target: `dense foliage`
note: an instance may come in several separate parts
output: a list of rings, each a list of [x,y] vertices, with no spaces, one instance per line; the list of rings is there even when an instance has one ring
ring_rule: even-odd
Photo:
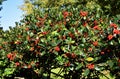
[[[34,11],[32,14],[25,16],[25,18],[19,23],[15,25],[17,26],[6,31],[2,31],[1,33],[2,39],[0,45],[0,75],[1,79],[9,78],[10,79],[10,77],[19,76],[23,76],[29,78],[35,79],[42,78],[47,75],[47,79],[50,79],[51,75],[51,74],[55,74],[56,78],[60,77],[64,79],[89,79],[100,78],[98,77],[103,76],[108,77],[102,72],[105,71],[109,71],[109,73],[119,79],[120,75],[120,24],[119,20],[115,17],[110,17],[112,18],[103,15],[101,11],[97,9],[92,10],[82,6],[72,7],[74,6],[68,6],[66,7],[62,6],[62,7],[55,9],[44,9],[41,11],[34,9]],[[55,69],[59,68],[61,69],[57,72],[59,73],[51,71]]]
[[[42,8],[59,8],[61,6],[70,6],[68,5],[76,6],[83,5],[92,9],[92,10],[97,7],[97,8],[102,10],[105,15],[116,16],[114,15],[119,15],[120,13],[120,0],[24,0],[25,2],[25,4],[21,6],[23,7],[21,9],[26,12],[26,14],[32,13],[33,11],[32,12],[33,8],[32,10],[33,7]]]

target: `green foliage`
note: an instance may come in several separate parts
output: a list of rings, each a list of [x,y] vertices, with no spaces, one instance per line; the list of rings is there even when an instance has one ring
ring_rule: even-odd
[[[69,6],[48,9],[44,9],[41,11],[35,8],[33,13],[30,14],[24,17],[24,19],[13,28],[9,28],[11,29],[4,32],[3,30],[2,35],[2,43],[0,43],[0,57],[1,75],[0,75],[3,79],[10,76],[19,76],[19,74],[25,74],[27,75],[22,75],[30,79],[31,78],[36,79],[43,78],[47,75],[47,79],[50,79],[52,74],[56,75],[56,78],[59,77],[66,79],[88,79],[99,78],[99,75],[102,75],[106,77],[102,72],[102,71],[107,70],[113,75],[117,78],[119,76],[120,66],[120,41],[119,43],[120,37],[120,26],[118,18],[114,17],[109,17],[105,15],[103,15],[103,13],[100,9],[96,8],[90,9],[87,8],[82,5],[78,6],[69,5]],[[59,72],[58,73],[54,73],[53,71],[59,68]]]
[[[116,15],[120,13],[120,1],[118,0],[97,0],[97,2],[101,7],[106,14],[109,14],[113,16],[114,15]]]
[[[43,9],[48,8],[46,9],[51,8],[55,8],[55,9],[60,7],[63,6],[69,6],[70,5],[75,6],[79,6],[83,5],[89,8],[90,9],[94,10],[96,7],[98,10],[102,10],[105,15],[116,16],[114,15],[119,15],[120,11],[120,7],[119,9],[120,5],[120,1],[118,0],[113,1],[115,0],[25,0],[25,4],[24,5],[22,5],[22,10],[27,12],[28,15],[29,13],[33,12],[30,7],[29,8],[27,4],[26,6],[26,3],[29,3],[31,5],[32,3],[33,6],[31,7],[35,7],[41,9],[45,8]]]
[[[19,8],[25,12],[25,14],[29,14],[33,13],[33,6],[30,2],[29,0],[25,0],[24,4]]]

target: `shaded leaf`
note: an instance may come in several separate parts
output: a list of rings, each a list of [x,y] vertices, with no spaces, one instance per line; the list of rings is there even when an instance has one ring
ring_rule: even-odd
[[[89,71],[91,70],[87,69],[83,72],[85,77],[86,76],[91,72]]]

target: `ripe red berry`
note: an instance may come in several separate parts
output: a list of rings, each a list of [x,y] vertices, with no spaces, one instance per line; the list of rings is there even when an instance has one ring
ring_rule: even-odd
[[[88,15],[88,12],[86,11],[80,11],[80,16],[84,17]]]
[[[64,18],[68,17],[69,16],[69,12],[65,11],[63,13]]]
[[[19,66],[20,64],[21,63],[17,62],[16,61],[15,66]]]
[[[71,55],[71,59],[72,57],[73,59],[76,58],[76,54],[74,53],[72,53]]]
[[[9,58],[9,60],[12,56],[12,54],[10,52],[8,55],[7,53],[7,58]]]
[[[115,34],[120,34],[120,30],[114,29],[113,32]]]
[[[42,32],[43,35],[46,35],[48,33],[46,32]]]
[[[60,51],[60,47],[59,46],[55,46],[57,47],[54,47],[54,50],[58,52]]]
[[[106,53],[105,52],[101,52],[102,55]]]
[[[95,30],[101,30],[101,28],[97,25],[93,27]]]
[[[108,40],[111,40],[113,37],[113,35],[108,35],[107,39],[108,37]]]
[[[86,67],[89,69],[94,69],[95,65],[93,64],[88,64]]]
[[[111,23],[110,26],[115,28],[116,29],[118,27],[117,24],[113,23]]]
[[[94,41],[93,44],[94,46],[98,46],[98,41]]]
[[[7,58],[10,60],[14,60],[14,59],[16,55],[17,54],[10,53],[8,55],[7,53]]]

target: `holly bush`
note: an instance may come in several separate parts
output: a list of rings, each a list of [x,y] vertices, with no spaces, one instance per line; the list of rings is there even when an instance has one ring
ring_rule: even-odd
[[[116,78],[120,76],[120,42],[120,24],[119,20],[115,17],[110,17],[101,14],[103,13],[97,10],[92,11],[88,9],[79,7],[70,7],[70,5],[67,9],[63,7],[59,9],[49,9],[40,11],[35,9],[35,13],[25,16],[24,19],[13,28],[8,29],[10,30],[4,31],[2,33],[2,43],[0,43],[0,75],[1,79],[14,77],[15,76],[23,76],[25,77],[34,79],[43,78],[47,75],[47,79],[51,79],[51,74],[55,74],[57,79],[57,77],[60,77],[66,79],[89,79],[100,78],[98,77],[103,76],[108,77],[102,72],[104,71],[108,71],[111,75],[116,77]],[[53,72],[54,69],[58,69],[59,67],[59,72]]]

